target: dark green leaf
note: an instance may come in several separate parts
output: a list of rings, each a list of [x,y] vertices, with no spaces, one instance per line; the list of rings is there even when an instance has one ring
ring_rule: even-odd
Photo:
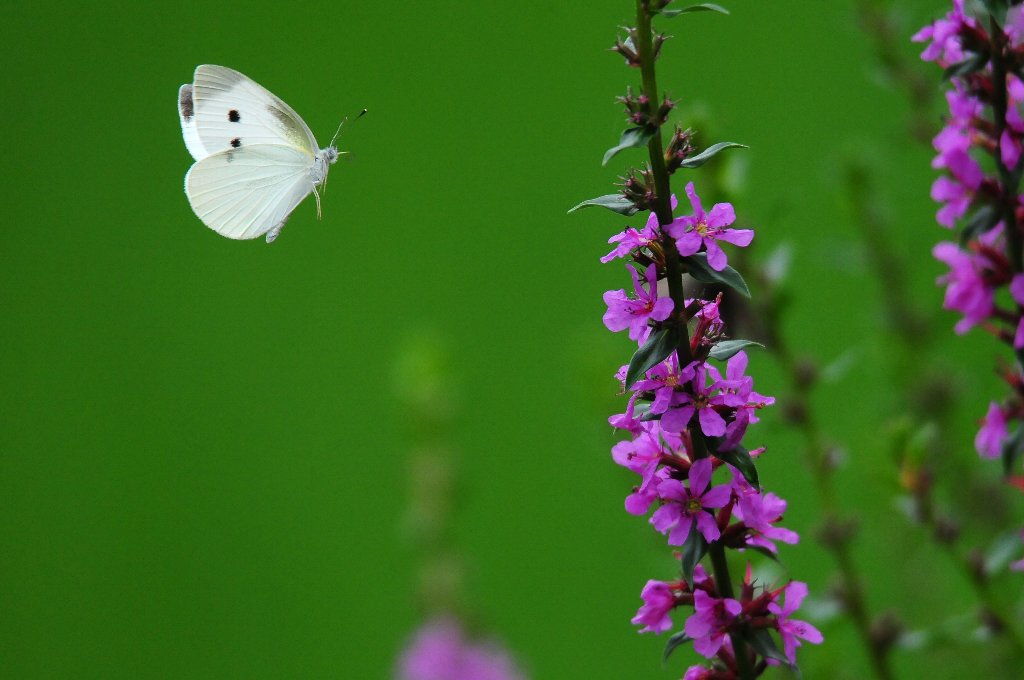
[[[1003,469],[1004,475],[1009,476],[1013,472],[1016,462],[1020,456],[1024,442],[1024,427],[1018,427],[1016,431],[1007,440],[1003,446],[1002,455]]]
[[[755,341],[742,339],[735,339],[718,342],[714,345],[709,354],[711,358],[722,361],[727,360],[746,347],[751,346],[764,347],[762,344]]]
[[[685,635],[685,631],[679,631],[670,637],[667,642],[663,654],[663,664],[667,663],[670,656],[674,650],[692,639]]]
[[[1000,25],[1004,23],[1009,4],[1008,0],[982,0],[983,4],[990,15],[995,18]]]
[[[708,548],[708,544],[697,527],[696,521],[696,517],[694,517],[686,540],[682,548],[681,565],[683,577],[687,582],[692,584],[694,569],[706,553]]]
[[[714,456],[738,469],[747,481],[756,489],[760,489],[758,475],[755,463],[748,450],[740,444],[733,449],[726,451],[713,451]]]
[[[601,165],[606,165],[611,158],[624,149],[631,148],[641,147],[645,146],[654,135],[657,129],[651,126],[641,126],[627,129],[622,133],[619,144],[606,152]]]
[[[619,214],[629,216],[638,212],[638,208],[630,201],[620,194],[611,194],[584,201],[570,209],[567,213],[571,213],[586,207],[603,207]]]
[[[729,142],[724,142],[713,145],[696,156],[688,157],[681,163],[681,167],[691,169],[696,168],[701,166],[724,149],[733,148],[750,148],[746,145]]]
[[[650,369],[666,359],[678,346],[680,335],[678,327],[673,324],[653,331],[644,345],[636,351],[630,361],[627,371],[625,386],[627,390]]]
[[[708,3],[703,3],[680,9],[664,9],[660,11],[661,15],[667,18],[671,18],[682,14],[703,11],[712,11],[728,15],[728,10],[716,4]]]
[[[980,207],[975,211],[960,235],[960,241],[962,245],[988,231],[996,225],[1000,218],[999,210],[994,206],[989,204]]]
[[[772,637],[766,629],[760,628],[758,629],[748,629],[744,631],[743,635],[750,645],[757,653],[763,657],[777,660],[789,666],[789,662],[785,655],[778,647]]]
[[[722,271],[715,271],[708,265],[706,252],[704,252],[681,258],[687,268],[687,272],[700,282],[725,285],[732,288],[746,297],[751,297],[748,287],[740,274],[728,264]]]
[[[984,68],[988,61],[988,54],[984,53],[980,53],[972,55],[963,61],[947,67],[943,75],[944,79],[950,79],[956,77],[961,77],[978,71]]]

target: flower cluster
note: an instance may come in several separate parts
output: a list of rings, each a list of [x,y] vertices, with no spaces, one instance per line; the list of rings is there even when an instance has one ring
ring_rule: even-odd
[[[783,644],[779,657],[793,664],[799,639],[820,643],[823,636],[808,624],[789,618],[807,592],[805,584],[794,582],[778,589],[757,588],[747,579],[737,600],[697,563],[712,545],[776,554],[776,542],[797,543],[798,534],[777,525],[783,518],[787,502],[759,487],[754,460],[763,450],[748,451],[739,444],[761,409],[774,403],[774,398],[755,392],[753,378],[746,373],[748,362],[744,341],[728,339],[719,311],[722,294],[711,300],[684,298],[679,310],[658,284],[666,278],[665,246],[674,247],[682,260],[703,252],[712,271],[723,271],[728,260],[718,241],[739,245],[750,244],[753,231],[728,228],[736,218],[731,204],[721,202],[705,212],[692,182],[685,186],[693,214],[680,216],[663,226],[652,212],[642,230],[628,228],[608,241],[615,247],[602,261],[629,257],[637,266],[627,265],[633,281],[632,296],[622,289],[605,293],[605,326],[614,333],[629,329],[629,335],[640,347],[632,363],[622,367],[616,376],[629,396],[625,412],[611,416],[609,423],[631,436],[612,447],[613,460],[641,477],[625,501],[626,511],[637,516],[651,512],[649,523],[666,537],[669,545],[682,547],[684,579],[676,582],[649,581],[641,594],[644,603],[633,620],[645,632],[661,633],[672,629],[671,611],[682,606],[695,609],[682,629],[699,653],[716,662],[712,667],[691,667],[686,678],[739,678],[731,635],[749,637],[776,630]],[[666,356],[641,372],[636,368],[637,357],[650,357],[672,334],[673,324],[688,324],[685,352],[670,344]],[[759,664],[761,668],[778,661],[768,657]],[[724,483],[712,482],[718,471]]]
[[[644,227],[628,227],[608,240],[613,249],[600,259],[605,263],[625,259],[633,286],[605,293],[604,325],[613,332],[627,331],[637,350],[616,375],[627,401],[624,412],[608,418],[612,426],[630,436],[612,447],[613,460],[640,477],[625,501],[626,511],[644,517],[677,551],[682,579],[669,582],[650,580],[641,593],[644,603],[633,620],[645,632],[663,633],[673,628],[672,612],[682,606],[693,612],[669,639],[666,656],[683,642],[692,641],[696,651],[711,660],[709,665],[689,668],[686,679],[751,680],[776,663],[795,664],[795,650],[801,640],[820,643],[823,636],[810,625],[790,618],[807,591],[803,583],[755,585],[748,574],[736,596],[725,549],[776,556],[778,542],[797,543],[798,534],[780,526],[787,503],[761,488],[755,461],[764,449],[749,450],[740,443],[760,410],[775,400],[755,391],[745,348],[758,343],[729,338],[720,308],[726,288],[750,296],[742,276],[730,264],[726,246],[745,247],[752,242],[754,231],[735,227],[736,215],[732,205],[723,201],[706,210],[692,181],[684,186],[690,209],[680,216],[671,188],[672,174],[700,167],[721,151],[745,145],[723,141],[696,152],[694,131],[677,124],[663,146],[662,130],[677,104],[656,90],[655,62],[668,36],[653,31],[653,20],[685,16],[698,9],[728,14],[722,7],[711,3],[687,8],[667,8],[672,0],[637,0],[636,23],[612,49],[641,71],[643,90],[636,94],[629,88],[619,100],[625,107],[627,125],[617,145],[605,152],[604,163],[627,148],[646,149],[648,162],[626,171],[618,193],[587,200],[572,208],[602,207],[624,216],[643,215]],[[705,294],[704,284],[712,284],[724,292]]]
[[[806,583],[794,581],[785,587],[772,590],[754,586],[749,569],[738,599],[723,597],[716,591],[714,579],[698,564],[690,581],[683,579],[674,582],[648,581],[641,594],[645,603],[631,622],[644,625],[640,632],[662,632],[673,627],[669,612],[683,604],[693,607],[694,611],[686,620],[683,629],[686,636],[693,640],[695,650],[707,658],[719,657],[727,667],[736,665],[730,635],[746,626],[748,630],[776,630],[782,640],[785,659],[795,665],[796,648],[804,641],[819,643],[823,640],[821,633],[808,623],[791,617],[807,595]],[[728,670],[694,666],[689,668],[684,678],[731,678]],[[768,659],[767,664],[778,663],[776,659]]]
[[[1014,474],[1024,446],[1024,373],[1024,210],[1020,182],[1024,167],[1024,11],[1018,2],[1001,16],[991,15],[982,20],[966,13],[963,0],[954,0],[952,12],[919,31],[912,39],[927,44],[921,58],[944,68],[952,84],[946,95],[949,111],[946,124],[932,141],[937,154],[932,166],[944,172],[932,185],[932,198],[940,204],[936,219],[947,230],[962,226],[958,242],[941,242],[933,248],[934,256],[950,268],[937,282],[945,287],[944,307],[963,315],[954,328],[960,335],[977,326],[1004,343],[1015,353],[1015,363],[999,371],[1010,389],[1007,398],[990,403],[974,442],[980,456],[1002,460],[1007,473]]]
[[[418,631],[401,657],[397,670],[398,680],[524,680],[525,676],[520,672],[506,651],[497,642],[478,642],[467,638],[459,624],[453,618],[441,617],[428,622]]]

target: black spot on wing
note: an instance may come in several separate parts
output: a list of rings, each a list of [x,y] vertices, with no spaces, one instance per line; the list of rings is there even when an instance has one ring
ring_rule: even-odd
[[[240,122],[240,113],[236,110],[233,109],[228,112],[228,120],[231,122]]]
[[[179,91],[179,109],[181,117],[189,122],[194,115],[193,86],[190,84],[184,84]]]
[[[240,138],[236,137],[230,141],[230,145],[235,148],[241,147],[241,143]]]

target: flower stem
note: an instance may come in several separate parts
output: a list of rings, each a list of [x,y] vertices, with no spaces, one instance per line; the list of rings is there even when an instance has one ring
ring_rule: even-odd
[[[655,131],[648,143],[648,154],[655,185],[654,212],[658,218],[665,261],[665,271],[670,296],[674,304],[674,321],[679,324],[680,337],[676,352],[680,368],[693,362],[685,314],[685,296],[680,258],[673,239],[663,229],[673,221],[670,179],[665,162],[660,125],[656,125]],[[661,100],[657,85],[651,19],[650,0],[636,0],[636,45],[641,71],[643,93],[647,99],[648,114],[653,121]],[[733,598],[733,589],[723,544],[715,541],[709,547],[716,584],[721,597]],[[754,676],[745,639],[740,634],[730,634],[740,679],[752,680]],[[697,428],[691,428],[691,439],[693,446],[692,456],[695,460],[708,455],[702,432]]]
[[[656,126],[655,132],[648,143],[649,158],[655,185],[654,210],[661,229],[667,281],[681,331],[677,353],[681,367],[692,362],[686,319],[681,316],[685,303],[680,258],[674,242],[663,229],[673,221],[670,199],[671,193],[670,180],[664,160],[663,144],[660,126]],[[656,78],[649,0],[636,0],[637,16],[637,47],[641,68],[643,93],[647,99],[648,114],[653,118],[660,101]]]

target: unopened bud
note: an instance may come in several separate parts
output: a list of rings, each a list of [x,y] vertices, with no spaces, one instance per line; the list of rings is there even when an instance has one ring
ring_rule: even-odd
[[[667,35],[663,34],[658,34],[654,36],[653,42],[653,46],[654,58],[656,59],[659,57],[662,45],[671,37]]]
[[[667,169],[670,174],[679,168],[684,160],[691,155],[694,149],[693,144],[694,131],[691,129],[682,129],[677,125],[673,134],[665,150],[665,161]],[[667,104],[670,108],[674,107],[674,103],[667,99],[662,106],[663,109]]]

